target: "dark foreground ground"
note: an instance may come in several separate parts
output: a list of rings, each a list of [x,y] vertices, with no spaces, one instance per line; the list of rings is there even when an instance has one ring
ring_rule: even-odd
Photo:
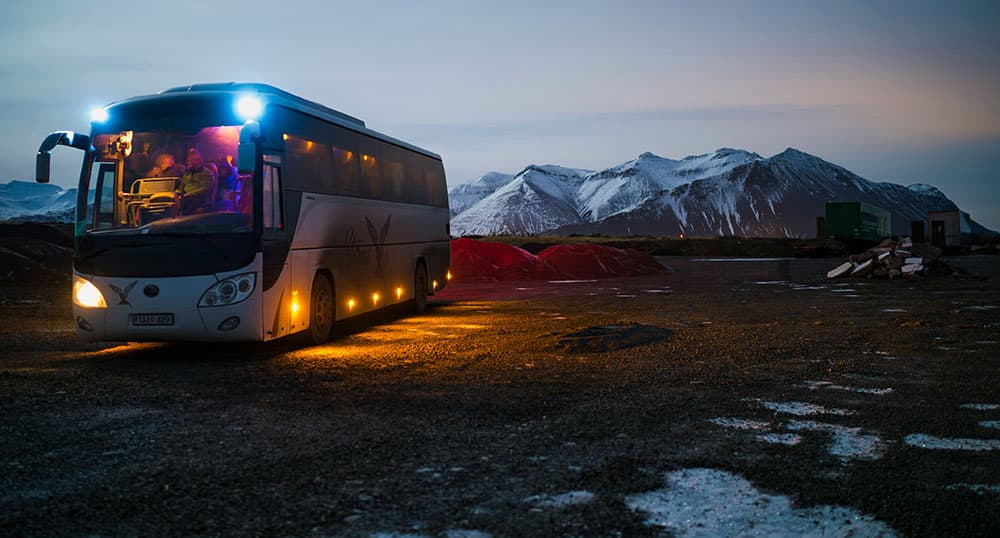
[[[0,287],[0,535],[216,535],[631,536],[801,532],[959,536],[994,535],[1000,523],[1000,258],[970,256],[956,262],[992,279],[950,278],[903,281],[825,281],[823,274],[840,260],[718,261],[663,259],[671,271],[658,277],[573,283],[455,284],[421,317],[382,316],[341,328],[339,340],[322,347],[83,344],[75,340],[65,289]],[[569,333],[596,326],[616,326],[633,334],[575,339]],[[666,330],[637,331],[632,322]],[[602,351],[627,341],[636,347]]]

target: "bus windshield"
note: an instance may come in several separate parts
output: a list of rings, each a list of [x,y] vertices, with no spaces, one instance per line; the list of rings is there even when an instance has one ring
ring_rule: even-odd
[[[85,212],[78,212],[78,218],[86,221],[87,232],[96,234],[173,233],[183,234],[248,232],[253,230],[253,176],[238,173],[236,161],[240,126],[212,126],[186,132],[165,130],[125,131],[95,135],[92,140],[95,152],[90,171],[90,202]]]

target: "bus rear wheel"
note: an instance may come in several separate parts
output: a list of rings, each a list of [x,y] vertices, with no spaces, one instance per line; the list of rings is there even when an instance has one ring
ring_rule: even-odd
[[[419,314],[425,313],[427,304],[427,275],[425,266],[422,263],[417,265],[414,278],[414,311]]]
[[[335,305],[333,288],[329,278],[322,274],[317,274],[313,280],[310,304],[310,325],[309,332],[312,343],[317,344],[325,343],[330,338],[335,318]]]

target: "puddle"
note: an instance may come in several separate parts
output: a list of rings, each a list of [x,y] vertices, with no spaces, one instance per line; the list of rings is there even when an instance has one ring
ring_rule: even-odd
[[[990,311],[994,310],[998,308],[998,306],[990,305],[973,305],[971,306],[962,307],[961,310],[968,311]]]
[[[523,500],[525,502],[539,508],[564,508],[570,506],[586,504],[591,502],[595,499],[595,495],[591,492],[583,490],[578,490],[556,495],[551,495],[545,494],[528,497]]]
[[[981,411],[992,410],[996,410],[1000,409],[1000,404],[976,403],[968,403],[960,405],[960,408],[965,409],[976,410]]]
[[[960,450],[980,452],[985,451],[1000,450],[1000,439],[945,438],[920,433],[907,435],[904,439],[904,442],[909,445],[925,449],[940,450]]]
[[[1000,421],[993,420],[991,421],[981,421],[977,424],[981,427],[995,429],[1000,429]]]
[[[653,343],[670,338],[674,331],[663,327],[639,324],[593,326],[576,332],[558,336],[555,346],[569,352],[583,353],[600,352],[629,348]]]
[[[851,427],[812,421],[805,421],[791,420],[786,428],[793,431],[808,431],[828,433],[832,436],[832,442],[827,449],[829,454],[845,459],[875,460],[880,459],[884,448],[884,444],[878,435],[862,433],[862,429],[858,427]]]
[[[803,402],[774,402],[762,401],[758,399],[748,399],[771,411],[799,416],[822,414],[838,415],[844,416],[857,414],[854,410],[835,408],[828,408],[820,405]]]
[[[598,281],[595,279],[588,280],[551,280],[547,283],[554,284],[564,284],[587,283],[595,283]]]
[[[743,430],[767,430],[771,429],[771,423],[766,421],[759,421],[755,420],[730,417],[716,417],[718,418],[708,419],[708,422],[727,428]]]
[[[807,508],[796,508],[789,497],[763,493],[741,476],[721,470],[695,468],[666,473],[664,488],[626,497],[625,502],[630,509],[643,514],[647,525],[665,528],[677,537],[726,536],[895,536],[894,531],[884,523],[848,508],[826,505]]]
[[[955,483],[947,486],[945,489],[951,491],[966,490],[980,495],[985,494],[1000,494],[1000,485],[981,484]]]
[[[806,388],[810,390],[835,390],[852,392],[866,394],[878,395],[880,396],[892,393],[895,390],[891,388],[879,388],[857,387],[835,384],[825,381],[805,381],[800,387]]]
[[[902,308],[886,308],[881,311],[887,313],[903,313],[907,312],[907,310]]]

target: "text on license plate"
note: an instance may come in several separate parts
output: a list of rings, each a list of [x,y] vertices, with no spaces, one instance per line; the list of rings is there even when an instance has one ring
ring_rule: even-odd
[[[148,314],[131,314],[131,324],[135,326],[166,326],[174,324],[174,315],[171,313],[152,313]]]

